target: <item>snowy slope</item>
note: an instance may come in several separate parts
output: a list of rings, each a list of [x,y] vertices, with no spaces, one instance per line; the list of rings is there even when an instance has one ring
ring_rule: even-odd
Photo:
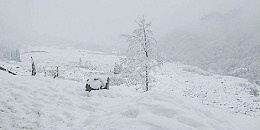
[[[166,63],[158,69],[153,75],[155,78],[155,82],[151,84],[151,91],[144,93],[140,93],[135,90],[136,86],[128,87],[123,84],[120,86],[111,86],[109,91],[106,90],[86,92],[84,87],[87,79],[92,76],[98,74],[110,74],[115,62],[119,62],[121,57],[100,52],[67,48],[47,47],[31,47],[21,51],[21,56],[22,62],[0,62],[0,65],[5,67],[17,73],[19,76],[12,76],[4,72],[0,72],[0,129],[62,129],[85,129],[89,130],[94,129],[98,129],[103,130],[108,129],[112,130],[121,129],[150,129],[154,130],[161,129],[206,129],[221,129],[242,130],[247,129],[254,130],[258,129],[259,112],[259,94],[255,95],[251,90],[259,87],[250,83],[244,79],[216,75],[203,71],[198,68],[177,63]],[[36,63],[37,73],[36,77],[30,77],[30,58],[32,55]],[[60,77],[56,79],[51,78],[57,67],[59,67]],[[44,71],[47,71],[47,77],[44,77]]]
[[[259,93],[254,93],[253,89],[259,91],[258,86],[247,81],[249,80],[234,77],[226,76],[214,75],[194,67],[176,63],[174,64],[170,63],[166,63],[161,67],[159,68],[157,73],[155,76],[157,80],[154,90],[160,90],[161,88],[177,92],[187,97],[193,98],[202,103],[206,105],[210,105],[212,106],[221,108],[235,113],[239,113],[256,117],[259,117]]]
[[[21,57],[22,63],[17,63],[25,69],[29,71],[31,70],[31,62],[30,57],[32,56],[33,57],[36,64],[36,68],[39,73],[42,73],[39,75],[43,75],[45,69],[47,71],[47,75],[52,76],[53,73],[56,69],[56,67],[59,67],[60,76],[62,76],[59,78],[69,79],[77,81],[85,82],[87,78],[93,75],[103,73],[101,74],[106,73],[112,71],[115,63],[119,62],[120,57],[113,55],[105,54],[101,52],[86,50],[66,48],[52,47],[41,47],[35,46],[37,47],[29,47],[21,51]]]
[[[179,129],[183,130],[187,129],[202,129],[207,130],[214,129],[223,130],[227,129],[234,130],[242,130],[247,129],[254,130],[258,130],[258,119],[240,114],[232,114],[225,111],[198,103],[192,99],[184,97],[174,92],[162,92],[152,91],[145,93],[136,92],[133,88],[122,86],[112,86],[110,90],[94,91],[90,93],[84,92],[84,84],[78,82],[60,79],[56,80],[51,78],[16,76],[12,76],[0,71],[0,100],[1,104],[0,109],[0,129],[6,130],[13,129],[53,129],[57,130],[74,129],[88,129],[107,130],[126,129],[133,130],[148,129],[152,130],[159,129]]]

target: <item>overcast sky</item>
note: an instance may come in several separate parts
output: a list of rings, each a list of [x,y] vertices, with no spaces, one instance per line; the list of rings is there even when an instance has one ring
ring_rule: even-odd
[[[39,39],[58,39],[67,42],[72,45],[79,44],[93,44],[103,46],[116,46],[121,45],[124,40],[120,39],[120,34],[130,33],[137,27],[134,21],[140,16],[145,15],[147,19],[153,22],[152,28],[157,39],[161,39],[166,34],[175,29],[182,28],[188,29],[196,27],[200,23],[203,16],[213,13],[217,13],[224,14],[234,10],[243,8],[247,10],[243,14],[249,17],[242,17],[247,19],[248,24],[258,23],[259,14],[258,10],[259,4],[259,0],[0,0],[0,38],[9,41],[17,41],[22,43]]]

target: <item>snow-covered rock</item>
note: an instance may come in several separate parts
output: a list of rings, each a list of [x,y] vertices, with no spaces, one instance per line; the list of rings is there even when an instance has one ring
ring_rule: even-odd
[[[92,89],[96,90],[101,89],[109,89],[109,77],[105,75],[97,75],[95,76],[90,77],[92,78],[87,79],[86,86],[86,91],[90,91]],[[90,88],[87,87],[89,86]]]

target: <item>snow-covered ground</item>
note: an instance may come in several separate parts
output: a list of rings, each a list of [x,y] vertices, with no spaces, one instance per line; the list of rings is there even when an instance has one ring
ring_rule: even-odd
[[[135,87],[128,87],[123,84],[119,86],[110,86],[110,90],[91,91],[91,93],[85,92],[85,83],[86,79],[95,74],[108,74],[113,68],[115,62],[119,62],[120,57],[99,52],[72,49],[68,48],[61,49],[53,47],[32,47],[24,50],[21,56],[22,62],[18,63],[12,63],[0,62],[3,65],[10,70],[17,72],[18,76],[13,76],[5,72],[0,71],[0,129],[53,129],[57,130],[72,129],[84,129],[88,130],[95,129],[101,130],[142,129],[157,130],[166,129],[174,129],[187,130],[196,129],[211,130],[209,129],[223,130],[227,129],[234,130],[257,130],[259,127],[259,94],[255,96],[251,92],[252,89],[258,89],[258,86],[253,85],[244,79],[215,75],[203,71],[195,67],[174,63],[166,63],[153,74],[156,82],[152,83],[152,87],[150,91],[143,93],[136,91]],[[38,72],[36,77],[30,77],[30,59],[31,55],[35,59]],[[60,78],[54,79],[51,76],[57,66],[60,70]],[[44,77],[45,70],[48,76]]]
[[[247,81],[249,80],[228,76],[214,75],[199,69],[199,68],[187,66],[180,64],[165,63],[158,71],[156,75],[157,80],[155,89],[160,89],[162,88],[168,90],[174,91],[180,93],[184,96],[196,99],[198,101],[206,105],[210,105],[216,107],[222,108],[235,113],[239,113],[256,117],[259,117],[259,93],[255,91],[259,91],[258,86]]]

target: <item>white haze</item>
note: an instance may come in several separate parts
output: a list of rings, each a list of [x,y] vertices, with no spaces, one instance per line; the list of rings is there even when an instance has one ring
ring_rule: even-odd
[[[251,62],[247,64],[254,66],[254,74],[249,75],[250,79],[256,79],[255,73],[258,73],[258,59],[259,27],[258,23],[259,15],[258,9],[259,5],[259,1],[255,0],[219,0],[217,1],[209,0],[116,0],[22,0],[0,0],[0,51],[6,50],[2,48],[17,48],[29,45],[52,45],[78,47],[89,49],[102,50],[118,50],[123,52],[128,45],[120,36],[122,34],[127,34],[132,32],[136,27],[135,19],[143,15],[153,23],[152,28],[163,54],[170,59],[182,61],[208,69],[223,69],[224,67],[216,67],[214,66],[226,66],[222,64],[218,65],[212,65],[217,60],[225,59],[225,56],[216,57],[212,56],[208,58],[203,55],[212,54],[205,51],[210,50],[214,50],[218,47],[212,47],[213,44],[220,45],[218,53],[222,53],[222,48],[227,48],[224,53],[230,54],[229,58],[235,60],[232,64],[237,61]],[[235,58],[232,56],[240,52],[239,50],[231,51],[233,46],[229,46],[231,39],[236,44],[240,42],[245,43],[241,45],[247,57],[245,61],[242,57]],[[198,46],[203,46],[205,50],[197,52]],[[209,62],[205,66],[200,62]],[[238,65],[237,68],[233,68],[229,71],[242,67]],[[230,72],[216,72],[226,74]],[[209,58],[218,58],[213,60]],[[207,67],[211,64],[213,67]],[[252,50],[251,54],[247,53]],[[189,52],[189,56],[185,55]],[[207,60],[199,60],[205,58]]]
[[[1,39],[4,39],[6,43],[37,44],[34,42],[43,42],[39,44],[53,44],[52,42],[60,44],[65,44],[73,46],[77,45],[112,46],[119,46],[126,45],[120,37],[120,34],[125,33],[130,33],[136,26],[134,20],[140,16],[145,15],[149,20],[153,21],[153,27],[155,35],[159,39],[172,30],[177,28],[184,27],[188,29],[196,27],[199,24],[201,17],[212,12],[217,12],[224,13],[234,9],[239,8],[247,4],[248,0],[222,0],[218,1],[196,0],[184,0],[180,1],[174,0],[121,0],[94,0],[90,1],[80,0],[22,0],[16,1],[4,0],[0,0],[0,29]],[[249,18],[248,23],[252,22],[251,18]],[[249,17],[255,17],[252,13]],[[253,11],[256,8],[252,8]]]

